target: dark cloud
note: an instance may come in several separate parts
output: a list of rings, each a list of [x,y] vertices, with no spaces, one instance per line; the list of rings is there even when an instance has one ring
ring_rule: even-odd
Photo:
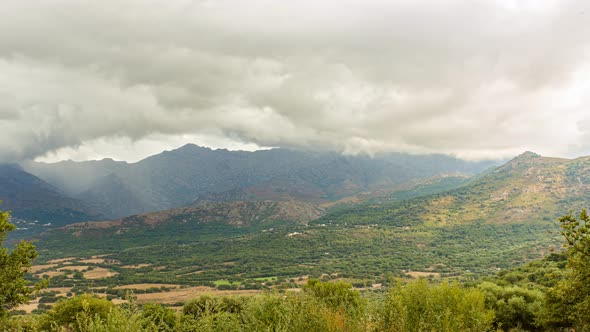
[[[590,5],[583,1],[403,1],[365,0],[284,2],[267,0],[237,1],[7,1],[1,6],[0,37],[0,160],[16,160],[52,154],[56,158],[73,155],[93,157],[92,148],[121,153],[120,142],[138,145],[137,152],[148,142],[160,142],[163,147],[187,138],[229,144],[251,143],[261,146],[293,146],[333,149],[349,153],[391,151],[448,153],[467,158],[506,157],[530,148],[543,154],[566,155],[588,152],[586,128],[589,100]]]

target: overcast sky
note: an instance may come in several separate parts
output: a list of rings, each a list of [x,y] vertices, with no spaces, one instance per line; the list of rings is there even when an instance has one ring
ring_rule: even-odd
[[[507,158],[528,149],[544,155],[571,157],[590,153],[590,1],[532,1],[303,0],[119,1],[111,0],[1,0],[0,7],[0,161],[114,158],[131,161],[190,142],[217,148],[253,150],[262,147],[296,147],[337,150],[346,153],[374,153],[394,151],[417,153],[444,153],[470,159]]]

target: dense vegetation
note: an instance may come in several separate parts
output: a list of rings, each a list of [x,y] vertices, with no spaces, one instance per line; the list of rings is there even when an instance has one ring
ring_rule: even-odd
[[[260,331],[480,331],[505,330],[521,331],[552,330],[574,327],[582,330],[590,327],[587,313],[590,293],[587,281],[590,274],[590,218],[584,209],[578,217],[567,215],[560,219],[561,233],[566,241],[567,252],[553,253],[541,261],[536,261],[515,269],[504,270],[491,277],[462,285],[445,282],[433,284],[425,280],[405,283],[398,279],[383,291],[369,291],[362,294],[344,282],[322,282],[311,278],[301,292],[273,293],[251,297],[214,297],[202,296],[185,304],[180,312],[155,304],[135,305],[131,296],[126,304],[116,305],[108,300],[85,294],[62,299],[39,314],[22,316],[17,312],[1,318],[2,329],[9,331]],[[16,248],[13,255],[24,249],[30,255],[17,260],[22,264],[14,267],[20,274],[12,279],[21,290],[15,301],[4,297],[3,308],[10,308],[24,300],[30,291],[24,289],[23,273],[34,256],[34,251],[30,244],[23,244],[25,249]],[[3,233],[14,228],[7,220],[8,214],[2,214]]]
[[[4,328],[10,331],[26,330],[31,331],[372,331],[483,331],[491,329],[494,319],[494,312],[486,307],[483,293],[475,289],[465,289],[455,284],[430,285],[425,281],[395,287],[388,294],[374,294],[364,297],[344,283],[325,283],[311,280],[300,293],[270,294],[253,297],[213,297],[203,296],[185,304],[179,314],[167,307],[154,304],[138,306],[133,303],[117,306],[106,300],[87,295],[82,295],[60,301],[44,314],[36,316],[15,316],[6,322]]]
[[[404,276],[410,271],[439,274],[443,277],[458,276],[467,280],[517,266],[542,257],[551,250],[559,247],[560,237],[554,220],[570,208],[580,209],[586,200],[590,181],[585,174],[590,170],[590,159],[567,160],[547,158],[527,153],[458,187],[459,179],[441,181],[361,204],[334,207],[321,218],[306,223],[279,219],[266,221],[262,215],[258,222],[246,222],[240,225],[228,219],[210,220],[177,213],[159,224],[129,222],[117,227],[73,227],[47,234],[37,244],[40,249],[40,262],[69,256],[75,251],[80,258],[102,255],[121,262],[120,266],[101,266],[119,273],[104,283],[128,284],[140,282],[181,283],[193,285],[205,285],[224,278],[237,282],[258,278],[297,278],[303,275],[318,277],[327,274],[358,281],[381,283],[392,276]],[[121,265],[148,264],[140,271],[123,269]],[[242,220],[252,220],[248,213]],[[444,188],[455,188],[449,191],[439,192]]]

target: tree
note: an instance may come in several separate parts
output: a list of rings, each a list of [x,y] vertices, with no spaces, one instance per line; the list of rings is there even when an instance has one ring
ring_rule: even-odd
[[[29,287],[29,283],[24,277],[31,267],[31,262],[38,255],[32,243],[24,241],[20,242],[11,250],[3,245],[9,231],[14,231],[17,227],[9,221],[10,213],[0,211],[0,319],[6,316],[8,311],[18,305],[28,302],[31,294],[38,290],[41,285],[39,284],[34,287]]]
[[[320,300],[333,309],[342,308],[359,308],[364,304],[359,292],[353,289],[351,284],[340,282],[322,282],[316,279],[310,279],[303,287],[304,292]]]
[[[491,330],[494,319],[494,312],[485,306],[486,295],[478,289],[467,289],[455,284],[443,283],[438,285],[430,284],[423,279],[404,285],[400,282],[391,290],[386,298],[375,323],[378,331],[483,331]]]
[[[561,234],[565,237],[568,257],[568,268],[563,279],[552,289],[547,293],[544,320],[547,326],[558,328],[575,326],[582,329],[590,329],[590,323],[590,282],[590,217],[585,210],[582,210],[577,218],[570,213],[560,218]]]

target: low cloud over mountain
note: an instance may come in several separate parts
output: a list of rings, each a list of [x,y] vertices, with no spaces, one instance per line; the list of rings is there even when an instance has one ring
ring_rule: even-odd
[[[65,1],[35,2],[8,0],[1,5],[0,42],[0,160],[13,161],[44,156],[84,159],[103,154],[125,159],[141,157],[188,140],[241,147],[278,146],[329,149],[348,153],[394,151],[418,153],[437,152],[473,159],[508,157],[528,148],[546,155],[572,155],[589,153],[588,133],[590,24],[590,4],[580,1],[398,1],[366,0],[285,2],[268,0],[240,1]]]

